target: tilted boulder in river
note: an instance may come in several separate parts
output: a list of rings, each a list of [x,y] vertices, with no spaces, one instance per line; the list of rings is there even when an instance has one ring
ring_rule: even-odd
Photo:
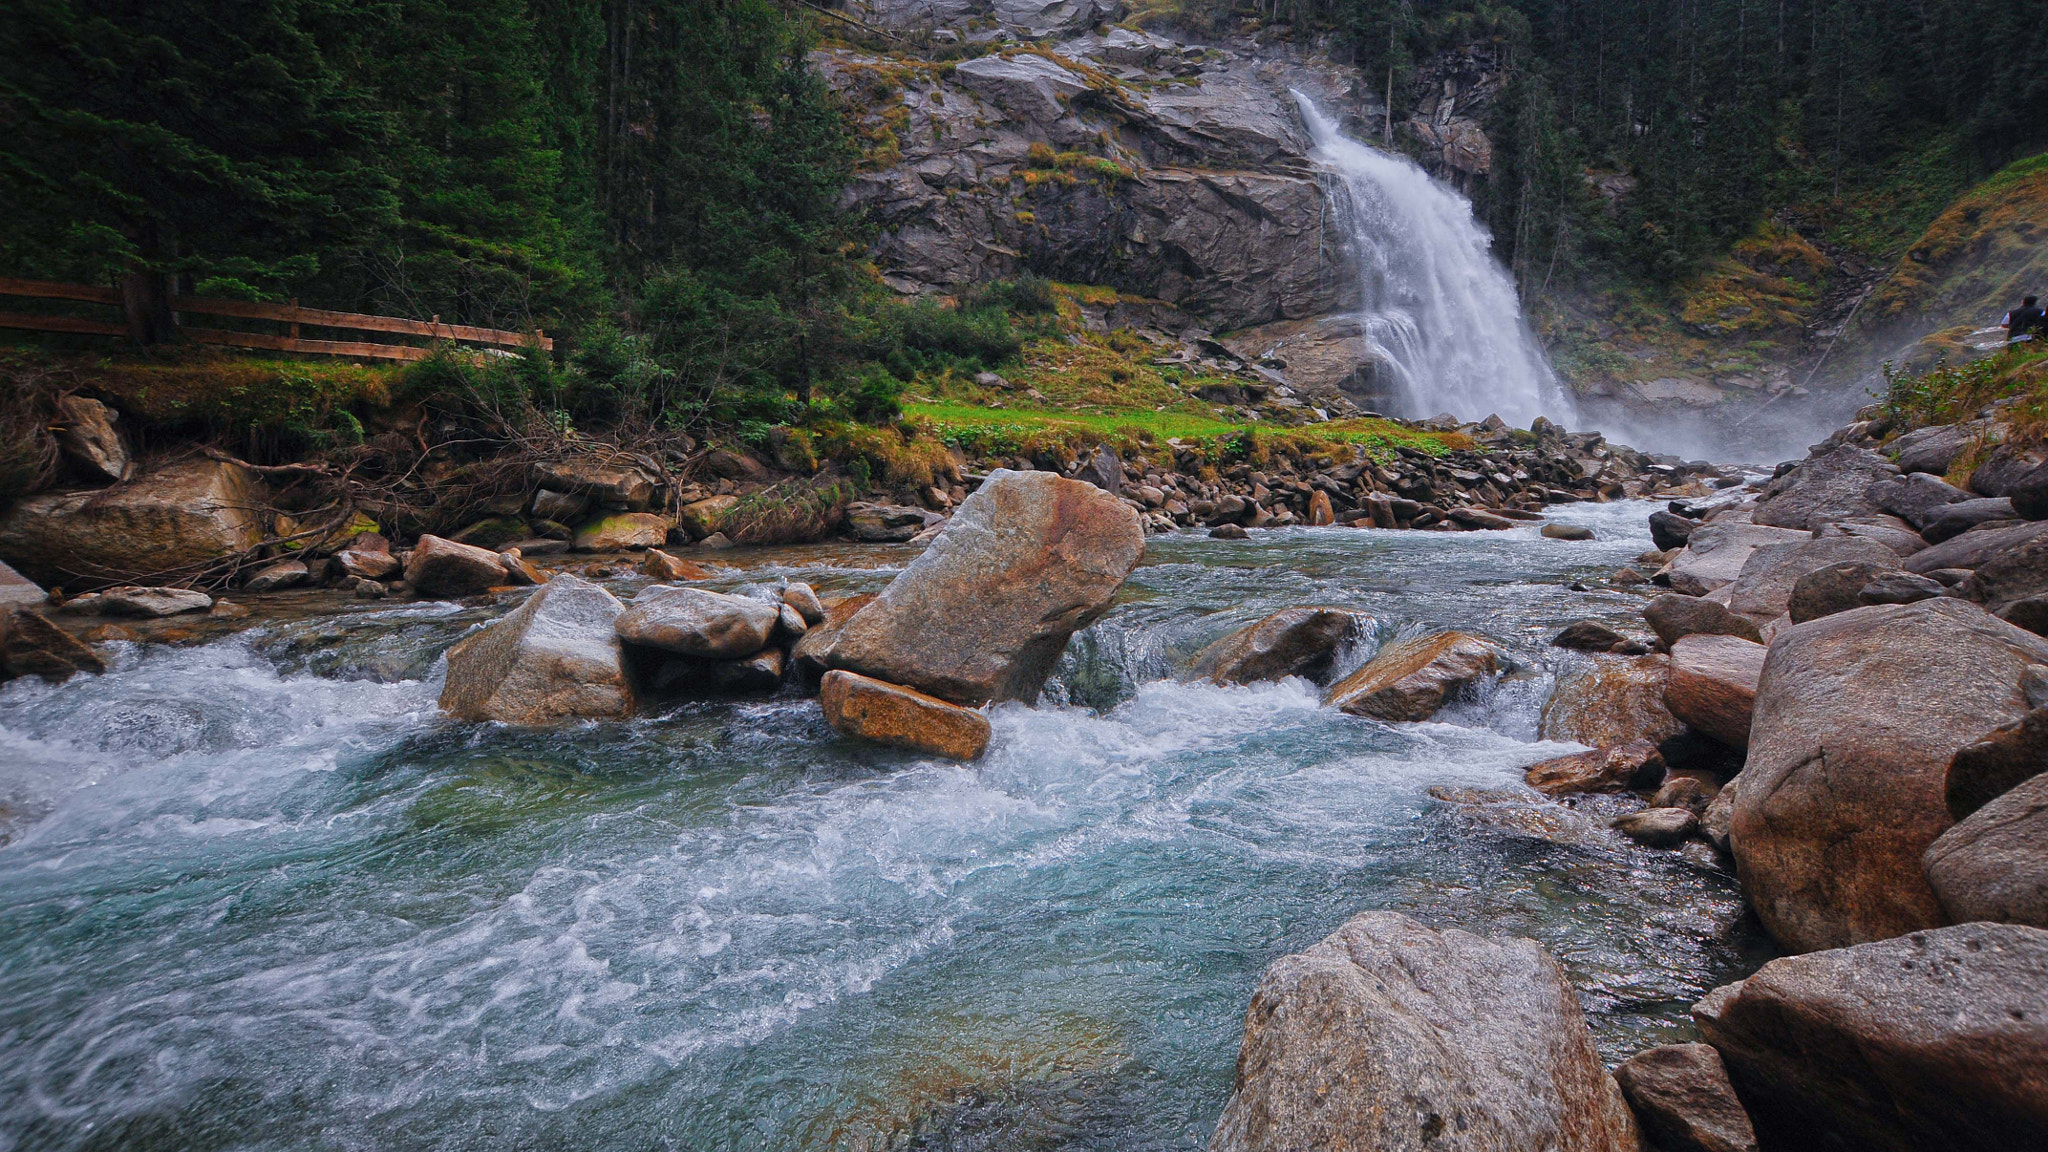
[[[496,552],[430,535],[422,535],[404,562],[405,579],[419,595],[434,597],[458,597],[474,595],[509,583],[503,564]]]
[[[1925,874],[1942,906],[1954,922],[2002,921],[2048,928],[2048,775],[2038,774],[1983,806],[1937,838],[1924,855]]]
[[[1636,1152],[1641,1142],[1633,1116],[1595,1050],[1577,999],[1558,964],[1535,942],[1521,938],[1487,939],[1456,930],[1435,931],[1399,913],[1369,912],[1357,915],[1322,942],[1269,964],[1252,996],[1231,1097],[1210,1143],[1210,1152],[1296,1152],[1308,1149],[1456,1149],[1462,1152]]]
[[[1659,596],[1644,609],[1644,617],[1661,641],[1668,646],[1689,635],[1730,635],[1761,644],[1762,636],[1757,622],[1731,612],[1727,606],[1701,597],[1673,593]]]
[[[1759,680],[1767,656],[1765,647],[1731,635],[1692,635],[1673,643],[1664,702],[1676,717],[1698,730],[1736,749],[1750,747],[1752,720]]]
[[[1943,795],[1949,764],[1958,749],[2029,711],[2021,686],[2028,665],[2048,662],[2048,642],[1952,598],[1906,605],[1862,608],[1788,628],[1772,644],[1758,684],[1747,765],[1736,779],[1731,846],[1746,893],[1766,928],[1788,949],[1802,951],[1856,944],[1938,925],[1946,919],[1918,867],[1927,846],[1953,823]]]
[[[627,643],[692,657],[735,659],[750,656],[768,645],[779,618],[778,606],[752,597],[731,595],[699,588],[657,585],[641,590],[618,618],[615,630]]]
[[[262,544],[269,528],[264,488],[240,466],[199,458],[156,469],[112,488],[48,492],[21,498],[0,521],[0,558],[44,586],[60,586],[74,592],[91,587],[161,579],[172,574],[193,575],[219,561]]]
[[[447,653],[447,677],[439,705],[458,720],[538,724],[569,718],[618,718],[631,714],[635,699],[614,625],[624,606],[605,589],[570,574],[560,573],[536,591],[514,612],[456,643]]]
[[[2024,926],[1971,923],[1773,961],[1739,984],[1718,989],[1693,1009],[1700,1031],[1721,1057],[1765,1148],[1855,1149],[1859,1152],[2005,1152],[2040,1147],[2048,1126],[2048,942],[2048,932]]]
[[[827,721],[839,732],[869,740],[959,760],[973,760],[984,751],[990,738],[990,725],[982,713],[954,705],[914,690],[845,671],[832,670],[822,677],[819,700]]]
[[[1448,631],[1388,644],[1364,666],[1329,688],[1322,702],[1351,714],[1391,721],[1421,721],[1433,716],[1457,691],[1501,669],[1500,653],[1493,644],[1467,633]]]
[[[1524,781],[1535,790],[1554,796],[1577,793],[1620,792],[1653,784],[1663,775],[1665,766],[1656,745],[1645,739],[1626,744],[1601,748],[1541,762],[1524,769]]]
[[[1680,733],[1684,726],[1663,703],[1669,666],[1666,656],[1646,655],[1638,657],[1595,656],[1586,667],[1561,669],[1554,690],[1541,711],[1539,728],[1542,739],[1575,742],[1602,749],[1644,740],[1654,745]]]
[[[1034,701],[1072,634],[1102,615],[1143,553],[1143,533],[1135,510],[1093,486],[1049,473],[997,470],[961,505],[935,540],[871,602],[846,622],[816,653],[826,665],[909,686],[954,703],[973,705],[1002,700]]]
[[[78,672],[100,674],[106,670],[105,662],[91,648],[38,613],[22,608],[15,608],[0,615],[0,681],[31,674],[52,682],[62,682]]]
[[[1305,607],[1285,609],[1237,630],[1205,647],[1196,657],[1188,675],[1221,684],[1244,684],[1297,676],[1319,683],[1325,682],[1342,647],[1359,639],[1372,625],[1372,618],[1362,613],[1339,608]]]

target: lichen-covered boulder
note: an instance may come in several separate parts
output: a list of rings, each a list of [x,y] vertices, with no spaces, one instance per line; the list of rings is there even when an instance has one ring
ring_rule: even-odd
[[[656,514],[641,512],[619,512],[600,517],[581,526],[576,531],[572,546],[576,551],[603,552],[656,548],[666,542],[670,521]]]
[[[447,655],[447,677],[439,705],[456,719],[529,725],[573,718],[616,718],[631,714],[635,699],[614,625],[624,606],[606,590],[565,572],[540,587],[514,612],[453,645]]]

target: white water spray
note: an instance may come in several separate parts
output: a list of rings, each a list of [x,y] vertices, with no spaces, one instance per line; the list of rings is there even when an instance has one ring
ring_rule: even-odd
[[[1294,94],[1314,145],[1312,157],[1345,184],[1348,196],[1338,198],[1339,223],[1349,231],[1360,263],[1366,340],[1391,384],[1390,391],[1405,417],[1424,418],[1443,412],[1474,421],[1495,412],[1515,426],[1526,427],[1539,414],[1570,425],[1576,413],[1524,321],[1515,287],[1491,252],[1491,236],[1473,217],[1469,202],[1405,158],[1378,151],[1349,138],[1298,91]]]

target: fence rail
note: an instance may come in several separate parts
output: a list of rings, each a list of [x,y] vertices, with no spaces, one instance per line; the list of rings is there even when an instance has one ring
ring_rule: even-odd
[[[536,347],[551,352],[555,343],[539,330],[520,332],[416,320],[300,307],[297,303],[273,304],[174,295],[168,303],[174,313],[277,322],[290,326],[286,334],[187,327],[178,328],[182,337],[200,343],[324,355],[414,362],[427,357],[429,349],[412,345],[358,340],[313,339],[301,337],[301,326],[424,337],[502,347]],[[121,292],[111,288],[0,277],[0,296],[70,301],[123,307]],[[69,316],[0,312],[0,328],[124,337],[131,331],[125,323]]]

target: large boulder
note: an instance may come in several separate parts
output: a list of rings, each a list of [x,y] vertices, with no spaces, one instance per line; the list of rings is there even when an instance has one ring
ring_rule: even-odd
[[[1945,776],[1954,753],[1992,727],[2019,719],[2028,709],[2020,684],[2028,665],[2048,662],[2048,643],[1959,600],[1943,598],[1906,605],[1860,608],[1787,628],[1773,641],[1758,684],[1746,766],[1736,781],[1731,845],[1743,886],[1765,927],[1790,950],[1801,951],[1857,944],[1940,924],[1944,917],[1918,866],[1927,846],[1953,822],[1944,799]]]
[[[1759,497],[1752,519],[1754,524],[1812,530],[1827,522],[1874,514],[1882,510],[1867,494],[1873,484],[1899,475],[1899,468],[1868,449],[1845,444],[1810,457],[1793,470],[1773,480]]]
[[[1854,562],[1870,565],[1875,572],[1899,567],[1897,553],[1879,541],[1843,536],[1760,546],[1751,553],[1729,592],[1729,609],[1761,625],[1787,613],[1794,588],[1802,576],[1838,564]]]
[[[1328,688],[1322,702],[1351,714],[1391,721],[1421,721],[1435,714],[1457,690],[1500,670],[1500,652],[1488,641],[1463,632],[1447,631],[1386,645],[1362,668]]]
[[[845,671],[835,670],[826,672],[820,684],[820,703],[829,724],[840,732],[868,740],[960,760],[973,760],[984,751],[992,734],[987,719],[980,712],[963,708],[914,690]]]
[[[1975,492],[1992,497],[2009,496],[2048,463],[2048,440],[2031,437],[2006,438],[1971,474],[1968,486]]]
[[[1943,594],[1943,589],[1933,581],[1900,571],[1890,563],[1879,565],[1863,559],[1833,564],[1801,575],[1793,586],[1786,608],[1791,622],[1795,624],[1874,603],[1907,603]],[[1879,585],[1873,599],[1864,599],[1864,590],[1889,577],[1897,577],[1899,582]],[[1931,590],[1921,585],[1933,585]]]
[[[404,563],[404,577],[419,595],[434,597],[459,597],[477,594],[509,582],[502,562],[496,552],[431,535],[422,535]]]
[[[99,400],[69,394],[56,402],[58,419],[55,429],[56,437],[65,454],[82,471],[98,481],[117,482],[128,479],[133,470],[133,460],[115,424],[116,414]]]
[[[222,560],[261,545],[268,531],[263,487],[240,466],[200,458],[156,469],[112,488],[44,493],[20,499],[0,521],[0,559],[44,586],[60,586],[69,591],[112,584],[162,581],[165,577],[195,575]]]
[[[1924,871],[1942,907],[1953,922],[2000,921],[2048,928],[2048,774],[2038,774],[1989,802],[1935,839],[1923,857]]]
[[[89,604],[91,611],[104,615],[133,618],[156,619],[188,613],[205,611],[213,607],[214,601],[208,594],[187,588],[119,586],[75,600],[66,606],[66,610]]]
[[[1914,554],[1902,562],[1905,570],[1918,574],[1925,574],[1944,569],[1976,569],[1993,557],[2048,538],[2048,521],[2004,526],[1992,525],[1971,530]]]
[[[576,551],[605,552],[656,548],[665,543],[671,522],[658,514],[642,512],[619,512],[600,517],[581,526],[576,531],[572,546]]]
[[[620,638],[632,644],[687,656],[720,659],[736,659],[751,656],[768,645],[779,618],[779,606],[753,597],[731,595],[694,587],[657,585],[641,590],[617,619],[616,629]]]
[[[1693,532],[1686,546],[1658,575],[1675,591],[1691,596],[1704,596],[1734,582],[1757,547],[1769,545],[1802,543],[1812,538],[1809,531],[1736,522],[1705,523]]]
[[[792,648],[790,655],[795,669],[808,680],[815,681],[829,669],[824,656],[838,633],[853,616],[876,598],[875,594],[863,593],[822,603],[822,617],[815,621],[807,621],[808,629]]]
[[[1195,659],[1188,675],[1221,684],[1243,684],[1298,676],[1319,684],[1327,680],[1336,658],[1346,645],[1356,642],[1373,623],[1369,615],[1338,608],[1302,607],[1285,609],[1235,631],[1205,647]]]
[[[621,455],[612,457],[588,456],[538,463],[532,469],[532,481],[538,487],[552,492],[584,495],[610,507],[640,512],[651,506],[662,481],[638,460]]]
[[[1637,657],[1596,656],[1586,666],[1560,671],[1556,685],[1541,712],[1539,729],[1543,739],[1581,743],[1600,749],[1643,741],[1656,744],[1679,734],[1685,725],[1672,715],[1663,701],[1669,664],[1664,656],[1648,655]]]
[[[1957,459],[1983,441],[1991,421],[1974,421],[1962,424],[1929,426],[1902,435],[1886,446],[1903,472],[1945,475]]]
[[[2008,609],[2022,601],[2048,595],[2048,532],[2041,532],[2015,539],[2010,545],[1986,553],[1975,567],[1974,597],[1995,613],[2004,615]],[[2048,520],[2027,526],[2048,528]]]
[[[1685,547],[1691,534],[1698,526],[1697,522],[1664,509],[1650,514],[1649,526],[1654,546],[1662,552]]]
[[[1636,1152],[1641,1142],[1632,1116],[1595,1050],[1574,992],[1559,965],[1532,940],[1486,939],[1455,930],[1436,931],[1397,913],[1367,912],[1354,917],[1322,942],[1269,964],[1252,996],[1231,1095],[1210,1144],[1210,1152],[1305,1152],[1312,1149],[1442,1149],[1463,1152]]]
[[[89,647],[38,613],[20,607],[0,613],[0,681],[33,674],[51,682],[60,682],[79,672],[99,674],[106,670],[103,660]]]
[[[1639,1053],[1615,1069],[1614,1076],[1648,1138],[1660,1152],[1755,1152],[1758,1146],[1754,1127],[1734,1090],[1719,1054],[1708,1044],[1691,1043],[1659,1046]]]
[[[1971,494],[1946,483],[1937,476],[1917,472],[1913,474],[1875,482],[1866,493],[1883,511],[1899,517],[1917,531],[1925,528],[1932,519],[1948,507],[1972,499]]]
[[[1620,792],[1655,784],[1664,774],[1665,765],[1656,745],[1645,739],[1626,744],[1597,749],[1540,762],[1525,769],[1524,781],[1536,790],[1552,796],[1580,793]]]
[[[1960,820],[2027,780],[2048,771],[2048,707],[2036,707],[2018,721],[1995,729],[1957,751],[1947,769],[1944,787],[1945,804],[1953,818]]]
[[[1689,635],[1727,635],[1761,643],[1762,637],[1758,622],[1730,611],[1728,607],[1714,600],[1677,593],[1660,595],[1644,608],[1644,618],[1666,647]]]
[[[925,529],[927,517],[925,510],[916,507],[869,502],[855,502],[847,506],[845,514],[846,531],[855,540],[867,543],[901,543],[910,541]]]
[[[1985,497],[1966,500],[1949,505],[1930,517],[1922,530],[1923,537],[1931,544],[1938,544],[1981,525],[2012,521],[2019,519],[2012,501],[2004,497]]]
[[[2048,1126],[2048,966],[2048,932],[2016,925],[1972,923],[1772,961],[1737,986],[1717,990],[1693,1010],[1701,1032],[1721,1057],[1765,1148],[1818,1149],[1827,1152],[2001,1152],[2040,1147]]]
[[[1884,515],[1827,523],[1814,531],[1815,538],[1846,536],[1875,540],[1885,545],[1902,558],[1914,555],[1928,547],[1928,542],[1906,522],[1895,516]]]
[[[1664,701],[1674,716],[1696,729],[1739,750],[1750,746],[1753,710],[1767,651],[1764,646],[1734,636],[1692,635],[1673,643]]]
[[[447,677],[439,705],[456,719],[530,725],[571,718],[618,718],[632,713],[634,696],[614,627],[624,606],[605,589],[564,572],[536,590],[517,610],[452,646],[447,653]]]
[[[1128,505],[1090,485],[1048,473],[997,470],[960,505],[941,533],[880,595],[837,630],[820,654],[827,665],[914,688],[955,703],[974,705],[1000,700],[1034,700],[1073,633],[1104,613],[1143,552],[1143,532],[1137,515]]]

